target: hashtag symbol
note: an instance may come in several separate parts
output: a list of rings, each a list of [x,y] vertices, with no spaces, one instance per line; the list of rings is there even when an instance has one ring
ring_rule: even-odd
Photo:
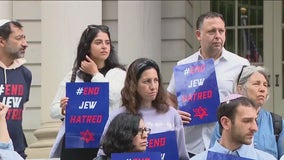
[[[81,88],[78,88],[76,93],[77,95],[81,95],[83,91],[83,87],[79,87]]]
[[[1,96],[3,92],[4,94],[4,88],[5,90],[4,84],[1,84],[0,87],[0,94]]]
[[[189,74],[189,68],[187,68],[184,70],[184,74],[185,76]]]

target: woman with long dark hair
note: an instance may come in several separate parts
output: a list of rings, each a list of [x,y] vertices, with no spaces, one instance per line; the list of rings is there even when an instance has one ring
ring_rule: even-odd
[[[162,83],[162,79],[159,67],[156,62],[150,59],[146,58],[138,58],[130,64],[129,68],[128,68],[124,86],[121,92],[122,96],[122,107],[114,111],[110,116],[108,120],[111,121],[114,116],[119,113],[125,112],[135,114],[141,114],[145,123],[147,127],[151,128],[151,133],[160,133],[170,131],[175,131],[177,136],[178,152],[179,160],[188,160],[189,158],[185,146],[185,142],[184,131],[182,121],[176,109],[166,104],[166,93],[163,87]],[[98,156],[104,153],[101,151],[105,149],[104,148],[98,152]],[[107,123],[105,129],[106,130],[108,126],[108,121]]]
[[[89,25],[84,31],[81,36],[77,49],[77,54],[72,70],[65,77],[61,82],[59,88],[55,97],[51,105],[51,110],[50,117],[57,119],[64,119],[66,107],[69,99],[66,95],[65,91],[67,82],[109,82],[109,104],[110,111],[120,106],[121,97],[120,92],[123,86],[126,73],[123,65],[119,64],[117,56],[111,41],[109,29],[106,25]],[[60,131],[57,136],[56,141],[54,145],[50,154],[50,157],[59,157],[63,160],[75,160],[82,159],[87,160],[91,159],[96,156],[98,149],[69,149],[65,148],[65,128],[64,122]]]

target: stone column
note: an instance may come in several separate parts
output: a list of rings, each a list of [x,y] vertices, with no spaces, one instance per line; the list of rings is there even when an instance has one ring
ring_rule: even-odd
[[[0,1],[0,19],[12,19],[13,15],[12,17],[13,6],[13,2],[11,1]]]
[[[34,132],[35,137],[39,140],[32,144],[31,144],[27,150],[28,158],[48,158],[50,150],[53,144],[58,131],[61,124],[61,120],[52,120],[49,115],[50,111],[49,107],[56,93],[59,83],[63,78],[72,68],[74,60],[76,56],[76,50],[81,34],[88,24],[102,24],[102,1],[87,1],[83,2],[75,1],[42,1],[41,10],[42,41],[41,45],[42,53],[42,62],[41,69],[42,73],[41,92],[42,97],[41,106],[41,127]]]
[[[156,61],[160,66],[161,62],[161,1],[118,1],[118,52],[120,60],[123,64],[129,64],[139,57],[145,57],[150,58]]]

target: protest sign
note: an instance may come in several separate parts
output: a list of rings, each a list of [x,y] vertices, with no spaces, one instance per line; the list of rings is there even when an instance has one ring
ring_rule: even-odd
[[[98,148],[100,139],[109,115],[109,88],[108,83],[97,83],[86,82],[82,83],[66,83],[66,95],[69,99],[66,109],[65,126],[66,124],[66,138],[65,142],[66,148]]]
[[[207,60],[201,60],[192,63],[180,65],[175,66],[174,71],[175,82],[178,105],[180,110],[185,111],[191,114],[192,122],[186,125],[195,125],[213,122],[217,120],[216,113],[217,113],[217,109],[220,103],[218,88],[214,64],[214,59],[209,59]]]
[[[151,134],[148,136],[148,141],[147,152],[161,152],[161,159],[164,160],[177,160],[179,159],[178,155],[177,142],[176,135],[175,131],[168,131],[166,132]]]
[[[159,152],[131,152],[127,153],[127,152],[125,153],[112,153],[111,156],[111,160],[161,160],[161,153]]]

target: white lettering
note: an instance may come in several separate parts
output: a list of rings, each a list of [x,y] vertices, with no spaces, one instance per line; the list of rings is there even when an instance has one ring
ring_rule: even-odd
[[[82,109],[94,109],[97,103],[97,101],[83,101],[82,104],[77,108]]]
[[[199,79],[191,80],[188,86],[188,88],[197,87],[198,86],[202,86],[204,82],[205,78],[203,78]]]
[[[13,108],[19,108],[21,100],[22,100],[22,97],[3,97],[2,102],[3,103]]]
[[[165,156],[165,153],[161,153],[161,160],[164,160]]]

